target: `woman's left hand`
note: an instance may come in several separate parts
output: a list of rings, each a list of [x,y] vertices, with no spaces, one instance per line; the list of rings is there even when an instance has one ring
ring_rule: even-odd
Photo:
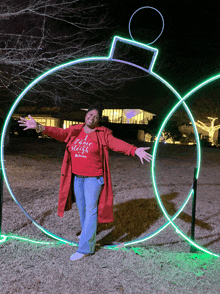
[[[135,153],[140,159],[142,164],[144,163],[143,160],[144,159],[149,162],[152,160],[152,155],[148,153],[145,151],[143,150],[147,150],[151,148],[149,147],[139,147],[141,148],[137,148],[135,152]]]

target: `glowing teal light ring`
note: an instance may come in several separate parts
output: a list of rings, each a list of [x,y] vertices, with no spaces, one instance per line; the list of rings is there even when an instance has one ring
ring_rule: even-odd
[[[15,239],[23,241],[26,241],[37,244],[53,245],[55,244],[53,243],[55,242],[40,241],[32,240],[28,238],[19,236],[11,235],[3,235],[5,234],[1,235],[3,237],[4,241],[0,240],[0,243],[3,242],[7,241],[5,240],[11,238],[11,239]],[[59,243],[55,243],[56,245],[65,243],[67,242],[57,242]]]
[[[154,146],[152,162],[152,169],[151,169],[153,184],[157,200],[163,213],[167,219],[179,234],[191,244],[198,249],[202,251],[217,257],[220,257],[220,255],[214,253],[208,250],[197,244],[186,236],[177,226],[173,223],[172,218],[170,218],[161,200],[158,190],[156,182],[155,171],[154,172],[155,164],[156,154],[159,142],[159,139],[166,124],[171,116],[180,105],[193,93],[207,84],[219,78],[220,78],[220,75],[216,75],[218,76],[213,77],[199,85],[188,93],[182,100],[182,101],[178,102],[174,108],[172,109],[164,121],[158,133],[156,141]],[[200,167],[200,162],[197,162],[197,166],[198,170],[197,171],[196,178],[198,178]],[[195,135],[196,133],[196,137],[198,137],[198,133],[196,129]],[[197,150],[200,150],[200,142],[199,144],[199,149],[197,145]]]
[[[83,62],[94,61],[107,61],[107,60],[124,63],[133,66],[151,74],[151,71],[144,68],[135,64],[120,60],[112,59],[110,57],[113,56],[113,50],[111,49],[109,57],[103,57],[86,58],[73,61],[64,64],[56,67],[46,72],[33,81],[18,97],[13,106],[6,119],[5,124],[3,129],[3,133],[1,143],[2,148],[1,149],[1,157],[3,169],[3,174],[8,189],[11,195],[14,200],[19,206],[28,218],[42,231],[49,236],[60,241],[70,243],[75,246],[79,244],[62,238],[55,235],[45,229],[36,222],[25,210],[21,205],[14,195],[10,187],[5,170],[3,149],[4,143],[4,139],[9,121],[16,107],[21,100],[28,91],[32,88],[40,81],[47,76],[53,73],[66,67],[75,65]],[[159,232],[166,227],[169,223],[168,221],[163,227],[147,236],[142,238],[137,242],[141,242],[141,240],[145,240],[150,238]],[[175,215],[176,218],[188,202],[185,201],[184,205],[183,205],[181,210]],[[155,62],[157,54],[157,50],[151,48],[155,52],[153,60]],[[179,99],[181,99],[176,91],[170,86],[172,90]],[[135,240],[130,242],[126,242],[126,245],[137,243]],[[115,43],[119,38],[114,38]],[[162,79],[158,76],[154,76],[158,79]],[[145,47],[149,48],[146,44]]]
[[[158,51],[157,49],[148,46],[137,42],[121,38],[116,36],[113,42],[109,57],[101,57],[87,58],[81,59],[58,66],[50,70],[42,75],[31,83],[21,94],[17,99],[6,120],[3,130],[3,134],[1,140],[1,163],[3,167],[3,175],[10,193],[17,204],[18,202],[13,194],[7,181],[7,177],[5,172],[4,163],[4,153],[3,155],[4,139],[5,135],[7,126],[9,122],[10,117],[12,114],[16,106],[24,95],[26,94],[29,89],[46,76],[54,72],[63,68],[74,64],[79,63],[90,61],[105,60],[103,61],[111,60],[113,61],[112,56],[113,58],[114,49],[115,45],[118,40],[124,42],[129,43],[142,48],[154,51],[154,55],[152,61],[152,65],[149,70],[147,70],[134,64],[130,64],[143,70],[153,75],[167,85],[181,101],[177,104],[176,108],[182,104],[186,107],[184,101],[174,89],[164,80],[160,77],[151,71],[155,62]],[[39,227],[42,231],[51,237],[61,241],[69,243],[69,244],[77,246],[78,244],[61,238],[54,235],[43,228],[33,220],[33,223]],[[176,229],[178,233],[180,233],[179,229],[174,225],[170,218],[168,219],[168,223],[161,227],[162,229],[157,230],[158,233],[160,231],[164,228],[171,223]],[[181,209],[183,209],[187,202],[185,202],[179,211],[175,215],[172,219],[176,218],[180,212]],[[20,206],[27,216],[32,219],[24,210],[21,205]],[[187,199],[191,198],[192,190],[191,190]],[[114,60],[123,63],[128,63],[124,61]],[[155,160],[155,152],[154,152],[153,156],[153,160]],[[135,243],[132,241],[125,244]],[[193,90],[187,95],[189,96],[193,91]],[[144,239],[143,237],[139,242],[143,241]],[[154,234],[155,236],[156,232],[150,235],[152,236]],[[186,239],[183,233],[182,237]],[[187,113],[190,114],[189,108]],[[199,86],[194,90],[196,91],[199,87]],[[207,84],[207,81],[202,84]],[[158,200],[158,196],[156,193],[157,198]],[[212,81],[215,77],[211,79]],[[111,247],[110,245],[106,247]],[[197,132],[197,128],[195,131]],[[194,123],[194,121],[191,122]],[[198,177],[198,172],[197,175]],[[155,147],[154,150],[155,151]],[[159,202],[160,205],[160,201]]]
[[[133,41],[136,41],[132,38],[134,37],[132,36],[130,27],[131,21],[134,15],[139,11],[143,9],[149,8],[154,10],[158,12],[160,14],[162,21],[162,29],[159,35],[158,36],[153,42],[149,43],[148,44],[148,45],[152,44],[157,41],[157,40],[161,35],[163,33],[164,27],[164,20],[163,16],[160,11],[153,7],[147,6],[143,6],[145,7],[142,7],[136,10],[132,15],[129,21],[129,25],[128,27],[130,36]]]
[[[20,95],[17,99],[8,115],[4,127],[2,140],[3,144],[0,146],[4,146],[4,139],[8,123],[13,112],[17,105],[26,93],[35,85],[41,80],[47,76],[57,71],[69,66],[79,63],[91,61],[101,61],[99,60],[105,61],[109,60],[124,63],[138,68],[148,73],[152,74],[152,69],[156,59],[158,52],[158,50],[143,44],[124,39],[116,36],[113,41],[112,47],[110,51],[109,57],[102,57],[86,58],[73,61],[60,65],[46,72],[40,76],[29,85]],[[154,53],[152,60],[151,66],[148,70],[142,67],[128,62],[120,60],[112,59],[114,51],[115,46],[117,41],[121,41],[132,44],[134,43],[138,46],[150,50]],[[4,169],[4,159],[3,150],[1,147],[1,152],[2,156],[1,157],[3,161],[3,169],[4,173],[3,174],[6,180],[6,184],[8,188],[10,193],[15,201],[23,211],[27,217],[31,219],[34,224],[43,232],[51,237],[64,242],[70,243],[76,246],[79,244],[64,239],[57,236],[53,234],[46,230],[42,227],[34,220],[30,216],[19,203],[11,190],[7,180],[7,176]],[[147,239],[151,238],[153,236],[169,225],[169,222],[163,226],[163,227],[147,236]],[[165,82],[174,93],[178,99],[182,99],[179,95],[169,84]],[[175,219],[179,214],[185,206],[187,202],[185,201],[184,205],[183,205],[181,210],[179,210],[173,218]],[[126,246],[132,244],[136,241],[126,242]],[[163,80],[159,76],[155,75],[156,78],[162,81]],[[146,239],[145,237],[140,239],[145,241]],[[142,242],[140,240],[138,242]]]

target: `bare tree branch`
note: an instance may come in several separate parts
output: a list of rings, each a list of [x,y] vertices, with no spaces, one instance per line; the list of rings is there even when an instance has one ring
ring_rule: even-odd
[[[111,40],[103,41],[102,33],[106,31],[107,25],[105,14],[98,12],[104,6],[98,5],[91,6],[87,1],[69,0],[24,0],[19,4],[17,0],[7,0],[0,4],[0,62],[1,66],[0,71],[0,89],[2,100],[5,101],[7,96],[13,99],[32,81],[42,73],[58,65],[84,57],[107,56],[109,49]],[[139,78],[143,73],[137,70],[129,69],[124,65],[112,62],[90,62],[86,64],[81,64],[61,70],[54,75],[49,76],[33,88],[23,100],[35,104],[39,101],[45,104],[58,106],[65,102],[68,107],[74,101],[75,106],[84,103],[89,106],[89,97],[104,99],[103,96],[108,96],[112,102],[115,95],[110,91],[120,88],[122,84],[132,79]]]

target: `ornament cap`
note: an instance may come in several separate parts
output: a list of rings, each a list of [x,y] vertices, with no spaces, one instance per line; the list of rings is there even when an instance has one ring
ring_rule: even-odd
[[[146,71],[150,73],[153,71],[153,67],[155,63],[158,53],[158,49],[152,47],[142,43],[132,40],[127,39],[117,36],[115,36],[113,40],[109,56],[108,58],[114,60],[122,60],[124,61],[128,64],[134,64],[138,65],[141,69]],[[125,52],[130,52],[126,55]],[[125,58],[130,60],[124,60]]]

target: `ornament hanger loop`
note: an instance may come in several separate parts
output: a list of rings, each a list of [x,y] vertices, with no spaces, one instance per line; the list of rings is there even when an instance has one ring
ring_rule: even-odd
[[[129,27],[128,25],[129,31],[129,33],[132,40],[135,41],[133,37],[132,36],[130,27],[132,18],[133,18],[135,14],[139,11],[143,9],[148,8],[152,9],[156,11],[160,14],[162,21],[162,29],[159,35],[158,36],[153,42],[146,44],[147,45],[153,44],[161,35],[163,33],[164,27],[164,19],[161,13],[160,12],[160,11],[153,7],[147,6],[143,6],[145,7],[142,7],[136,10],[132,15],[129,21]]]

